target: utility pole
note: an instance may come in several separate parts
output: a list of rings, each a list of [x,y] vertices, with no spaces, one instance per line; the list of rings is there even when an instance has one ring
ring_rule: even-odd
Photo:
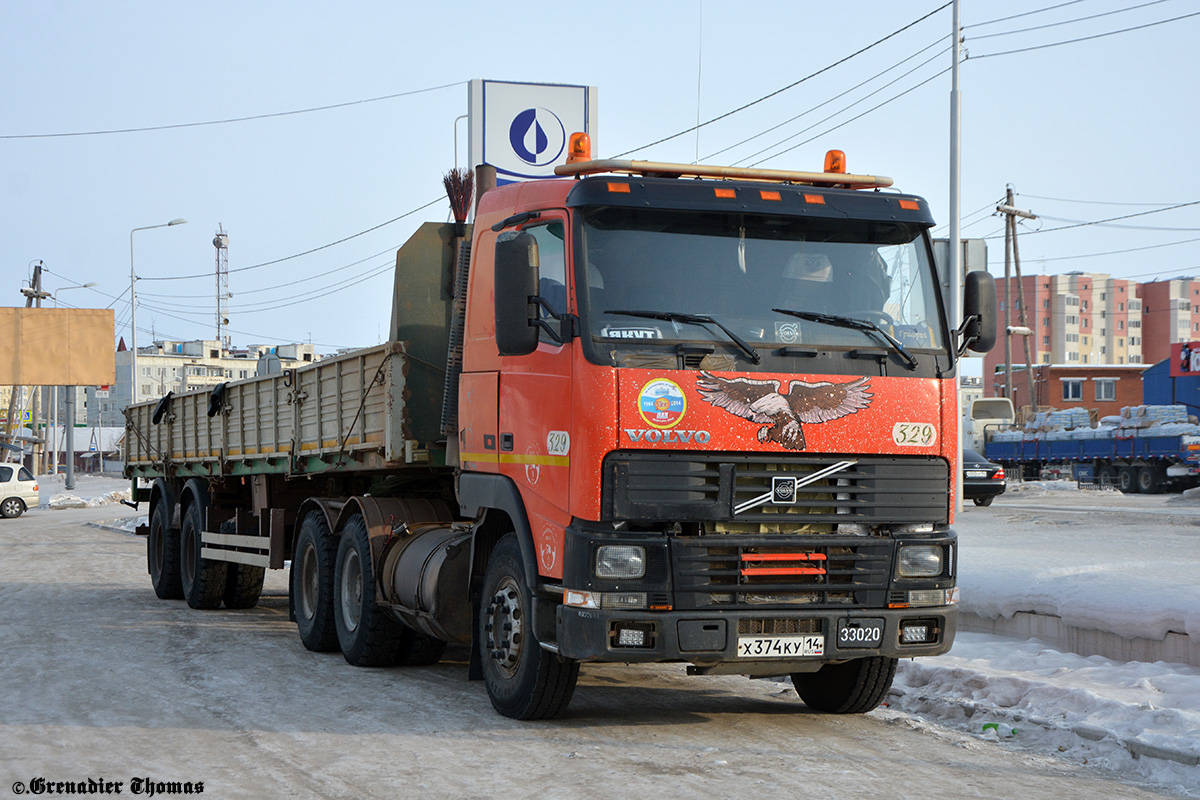
[[[1017,284],[1017,301],[1019,308],[1019,327],[1024,329],[1023,336],[1026,372],[1028,384],[1029,402],[1031,413],[1037,413],[1037,404],[1034,375],[1029,337],[1029,331],[1017,240],[1016,218],[1038,219],[1033,213],[1013,207],[1014,193],[1011,185],[1006,188],[1006,203],[996,207],[997,211],[1006,217],[1005,289],[1006,319],[1005,337],[1006,341],[1006,393],[1011,399],[1012,391],[1011,335],[1015,332],[1011,322],[1009,257],[1011,253]]]
[[[37,474],[45,473],[45,446],[40,446],[37,434],[40,419],[40,387],[31,387],[32,396],[31,405],[31,429],[33,433],[33,471]],[[26,307],[42,308],[42,300],[50,297],[50,294],[42,290],[42,273],[44,264],[39,260],[35,266],[30,287],[21,289],[21,293],[26,296]],[[12,421],[12,407],[10,403],[10,425]]]

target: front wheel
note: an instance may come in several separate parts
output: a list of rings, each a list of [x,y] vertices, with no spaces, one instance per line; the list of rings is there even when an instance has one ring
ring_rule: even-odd
[[[569,705],[578,677],[579,663],[542,649],[533,631],[532,600],[516,535],[511,533],[504,536],[497,545],[489,561],[484,581],[477,639],[482,651],[482,665],[486,687],[493,706],[503,716],[521,720],[548,719],[558,715]]]
[[[827,664],[814,673],[793,673],[791,677],[795,689],[806,705],[816,711],[839,714],[864,713],[876,708],[883,700],[891,686],[896,672],[897,659],[884,657],[869,657],[836,664]]]

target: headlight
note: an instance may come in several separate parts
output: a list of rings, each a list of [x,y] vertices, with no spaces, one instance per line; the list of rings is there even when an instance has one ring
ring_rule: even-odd
[[[597,577],[613,579],[633,579],[642,578],[646,571],[646,556],[644,547],[633,545],[604,545],[597,548],[596,552],[595,573]]]
[[[941,545],[909,545],[901,548],[899,553],[898,576],[903,578],[936,577],[943,573],[943,549]]]

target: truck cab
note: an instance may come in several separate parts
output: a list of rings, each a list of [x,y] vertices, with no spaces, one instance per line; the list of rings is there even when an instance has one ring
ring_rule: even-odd
[[[562,679],[557,664],[585,661],[685,661],[699,674],[791,675],[806,703],[827,711],[874,708],[889,687],[897,658],[945,653],[956,626],[956,537],[951,525],[957,468],[956,363],[966,331],[951,330],[931,258],[929,209],[922,197],[882,191],[891,181],[867,176],[779,173],[629,162],[589,162],[562,170],[576,179],[508,185],[483,194],[476,217],[459,402],[459,497],[463,516],[478,516],[503,497],[524,573],[507,584],[523,584],[529,609],[485,588],[482,667],[495,704],[499,685],[525,680],[531,631],[545,656],[548,684]],[[987,287],[979,277],[967,300],[977,346],[988,347]],[[532,610],[521,643],[498,632]]]

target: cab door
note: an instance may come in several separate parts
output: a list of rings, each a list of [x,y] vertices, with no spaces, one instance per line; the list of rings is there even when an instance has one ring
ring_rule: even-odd
[[[498,444],[500,472],[512,478],[520,489],[529,519],[541,576],[561,578],[564,529],[569,522],[569,483],[572,362],[570,341],[560,342],[550,331],[542,329],[536,351],[524,356],[502,357],[499,384]],[[521,228],[535,237],[538,245],[539,273],[538,292],[551,311],[542,309],[540,314],[556,332],[559,327],[552,317],[574,312],[567,259],[570,229],[562,212],[543,212],[537,220]]]

